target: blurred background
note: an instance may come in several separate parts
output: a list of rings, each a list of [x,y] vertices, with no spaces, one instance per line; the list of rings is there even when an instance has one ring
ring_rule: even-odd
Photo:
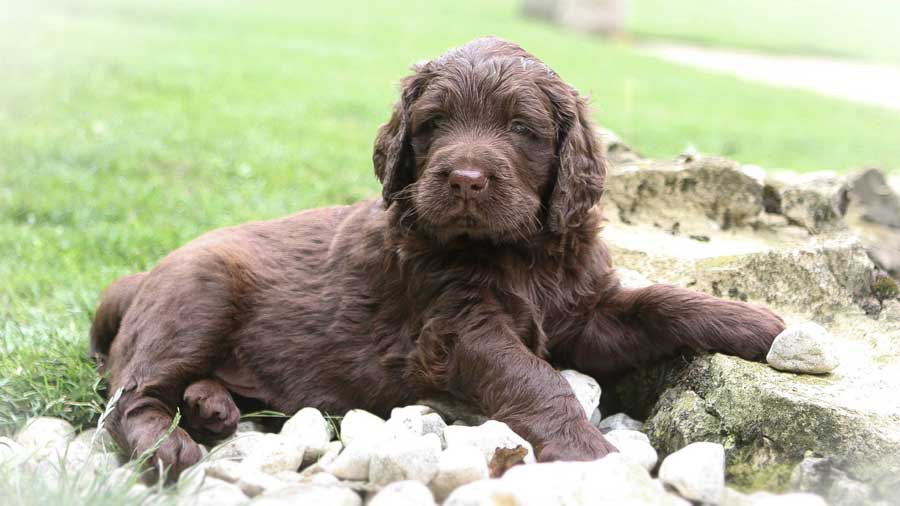
[[[897,174],[900,166],[900,2],[892,0],[613,0],[605,1],[569,0],[293,1],[157,1],[82,0],[46,2],[0,2],[0,434],[31,414],[62,416],[78,424],[95,420],[99,404],[95,372],[85,357],[87,328],[100,290],[118,276],[152,266],[167,252],[210,228],[273,217],[308,207],[352,202],[378,193],[371,166],[371,148],[377,126],[388,118],[398,82],[412,63],[489,33],[517,42],[538,56],[591,99],[596,120],[646,156],[672,158],[688,148],[774,169],[846,171],[872,165]]]

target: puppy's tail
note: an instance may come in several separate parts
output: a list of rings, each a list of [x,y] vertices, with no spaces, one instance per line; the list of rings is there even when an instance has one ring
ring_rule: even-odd
[[[132,302],[147,274],[143,272],[122,277],[113,282],[103,293],[100,304],[95,314],[90,331],[90,355],[98,365],[99,371],[104,372],[107,357],[112,343],[118,332],[121,321]]]

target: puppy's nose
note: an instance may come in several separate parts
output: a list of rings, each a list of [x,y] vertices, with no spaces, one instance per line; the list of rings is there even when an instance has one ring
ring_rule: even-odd
[[[476,196],[481,193],[486,189],[488,180],[482,171],[475,169],[454,169],[449,175],[449,183],[453,192],[465,198],[471,198]]]

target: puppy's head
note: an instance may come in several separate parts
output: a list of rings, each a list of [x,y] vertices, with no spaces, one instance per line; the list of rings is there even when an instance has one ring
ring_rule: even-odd
[[[518,46],[495,38],[484,38],[455,49],[434,60],[414,66],[414,74],[402,80],[402,91],[389,122],[379,129],[373,157],[376,174],[383,184],[384,203],[402,205],[424,231],[441,241],[461,238],[486,239],[496,242],[527,241],[539,233],[561,234],[579,222],[601,196],[605,175],[605,167],[583,99],[544,64]]]

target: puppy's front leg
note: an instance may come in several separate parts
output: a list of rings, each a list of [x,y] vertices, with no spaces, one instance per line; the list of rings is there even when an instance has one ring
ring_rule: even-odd
[[[551,352],[554,361],[584,372],[602,380],[615,378],[623,373],[684,350],[704,352],[718,352],[756,361],[763,361],[773,340],[785,327],[783,320],[767,308],[741,302],[721,299],[702,293],[670,285],[652,285],[637,289],[619,289],[611,293],[587,316],[580,332],[551,343]]]
[[[430,334],[430,339],[420,339],[420,365],[425,369],[420,373],[431,376],[432,384],[459,398],[478,406],[487,417],[504,422],[514,431],[532,444],[538,461],[571,460],[594,460],[616,450],[589,421],[567,382],[549,363],[535,355],[522,341],[502,317],[475,319],[470,313],[467,328],[438,337],[439,333]]]

